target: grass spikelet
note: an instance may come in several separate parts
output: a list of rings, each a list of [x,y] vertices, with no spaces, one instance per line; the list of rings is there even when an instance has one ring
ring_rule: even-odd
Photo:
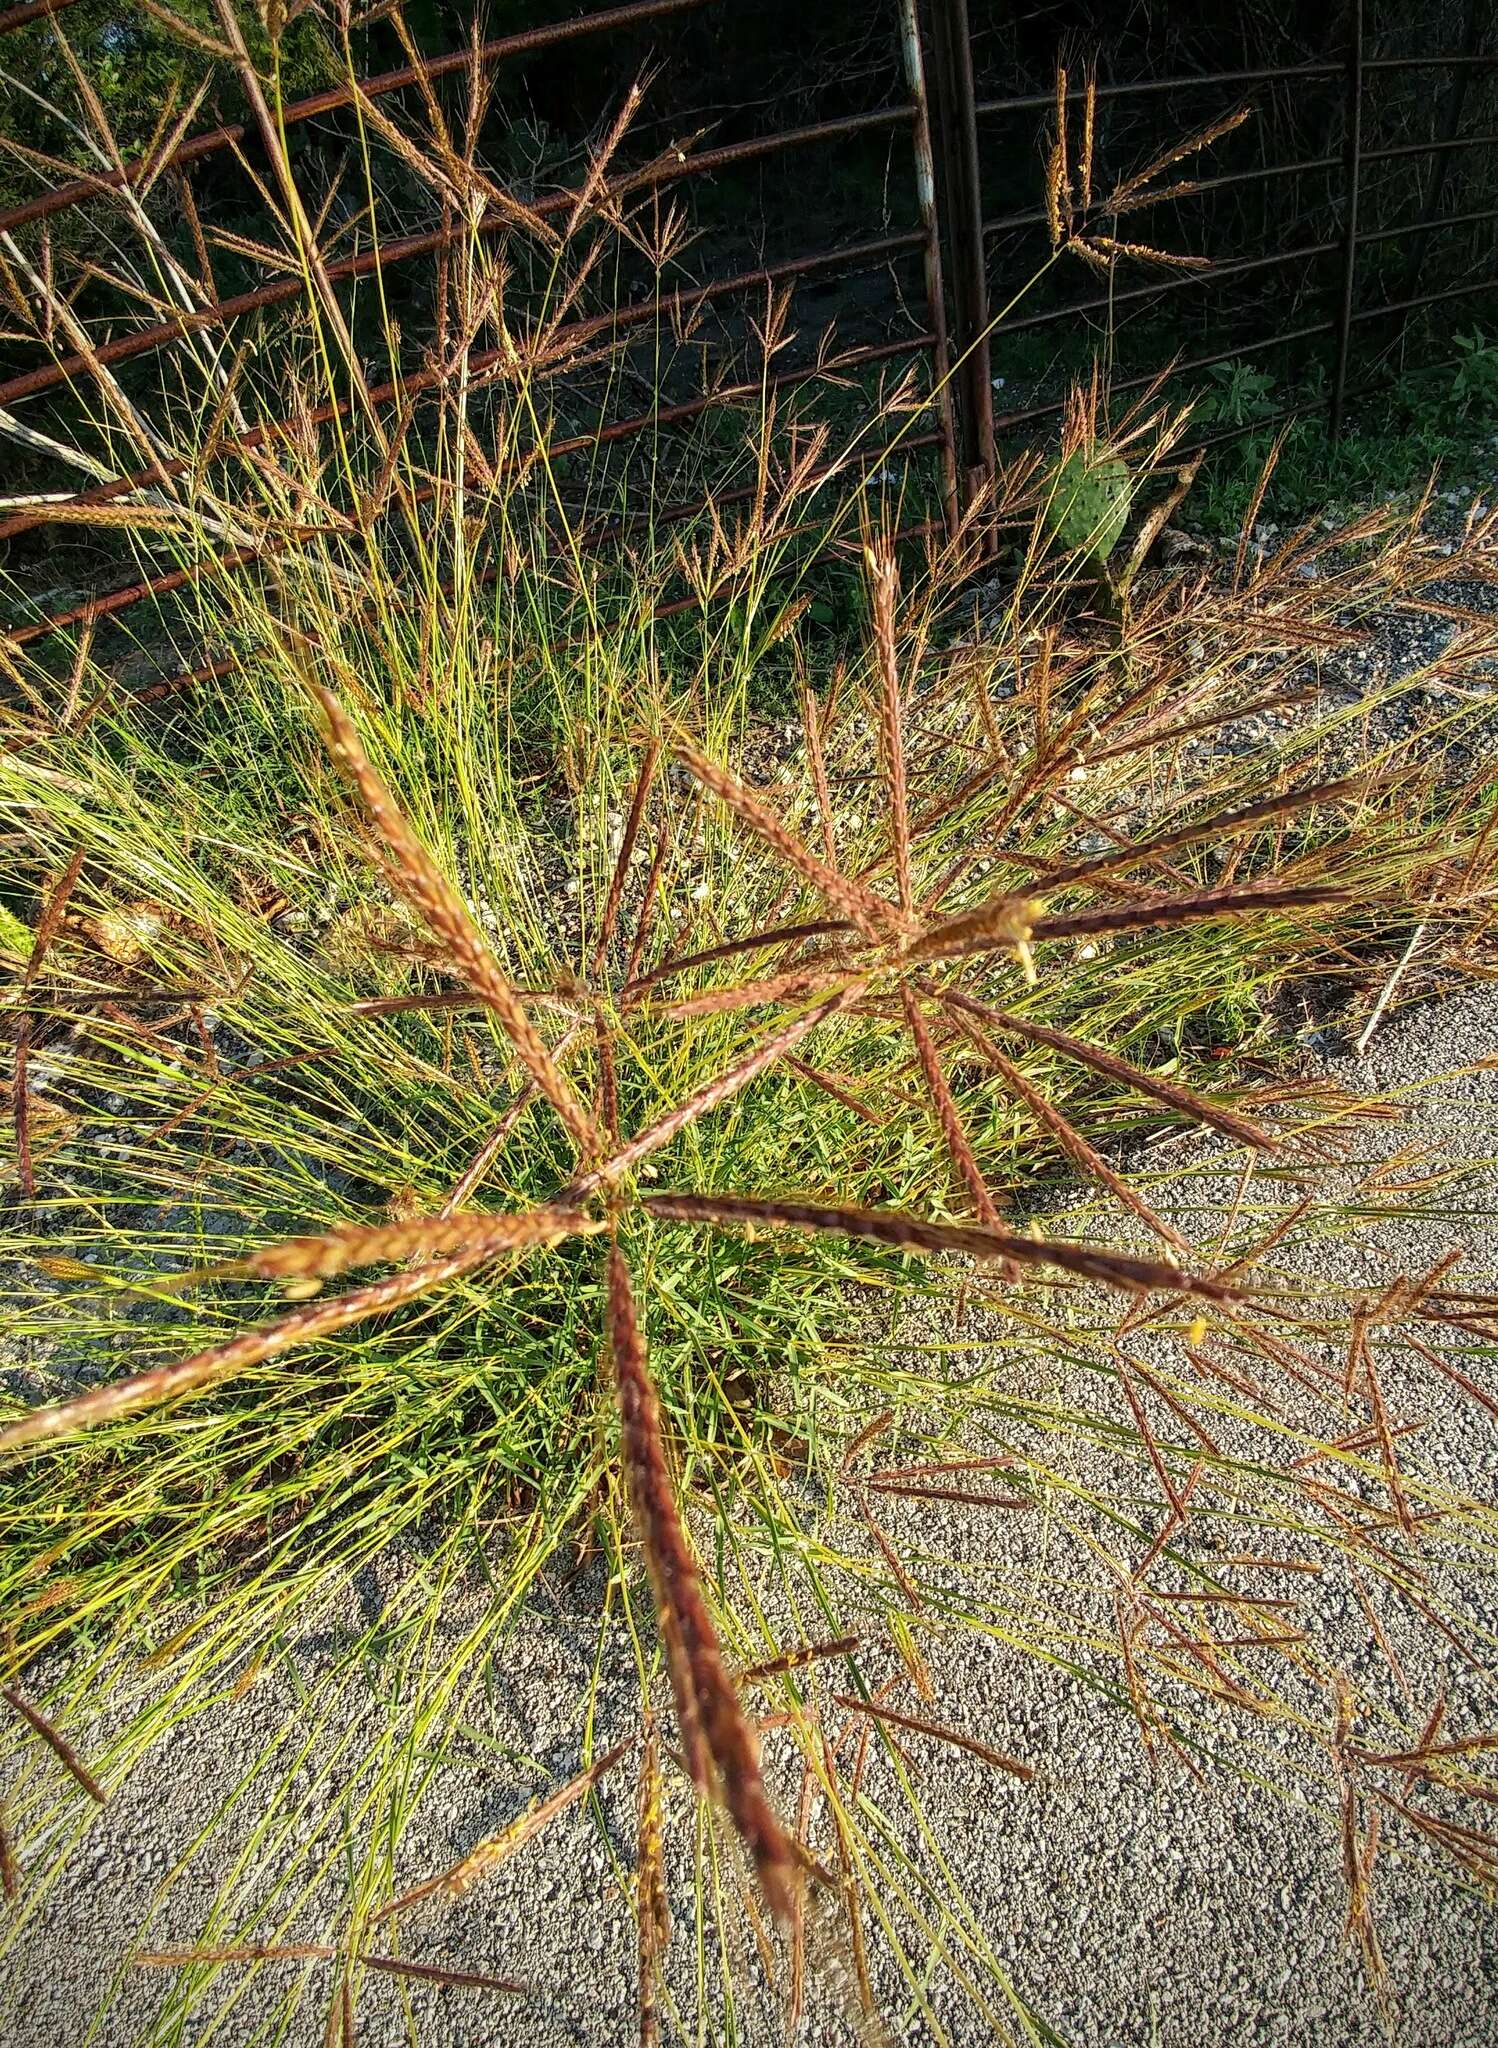
[[[646,879],[624,975],[626,986],[635,980],[648,942],[659,900],[662,881],[671,844],[669,822],[664,816],[658,825],[656,841]]]
[[[942,1001],[981,1021],[988,1021],[1102,1074],[1173,1109],[1192,1122],[1204,1124],[1241,1143],[1265,1152],[1275,1149],[1275,1139],[1254,1122],[1178,1084],[1137,1067],[1105,1049],[1037,1021],[987,1005],[957,989],[943,989]]]
[[[1027,979],[1034,979],[1028,952],[1031,938],[1041,932],[1040,913],[1043,906],[1035,899],[1025,895],[999,894],[973,909],[925,931],[909,945],[905,957],[913,963],[959,958],[977,952],[1008,947],[1026,968]]]
[[[133,1959],[137,1968],[174,1968],[241,1963],[336,1961],[342,1952],[328,1943],[268,1944],[234,1944],[209,1947],[139,1952]],[[469,1988],[524,1994],[531,1988],[520,1980],[414,1961],[366,1951],[357,1957],[359,1966],[399,1978],[429,1983],[448,1988]],[[347,2037],[346,2006],[340,1990],[337,2011],[343,2035]]]
[[[0,1800],[0,1893],[8,1904],[13,1904],[19,1896],[20,1888],[19,1868],[7,1824],[7,1816],[4,1802]]]
[[[842,1694],[835,1694],[832,1702],[847,1711],[872,1718],[912,1732],[922,1734],[969,1752],[995,1768],[1026,1782],[1032,1781],[1037,1774],[1034,1767],[999,1751],[978,1738],[910,1713],[894,1709],[885,1704]]]
[[[652,1009],[652,1014],[662,1017],[682,1018],[730,1013],[747,1008],[794,1000],[823,991],[833,984],[846,988],[853,977],[830,975],[825,967],[813,966],[773,975],[679,999]]]
[[[1164,172],[1189,156],[1201,153],[1241,126],[1251,117],[1252,108],[1243,106],[1208,124],[1175,143],[1152,159],[1142,168],[1119,182],[1102,203],[1102,211],[1110,215],[1120,213],[1151,202],[1156,195],[1149,190]]]
[[[862,1121],[876,1128],[884,1128],[886,1119],[858,1097],[837,1077],[812,1066],[794,1054],[786,1057],[784,1063],[786,1067],[850,1111]]]
[[[741,1675],[741,1683],[762,1683],[822,1660],[849,1655],[858,1648],[862,1639],[856,1635],[848,1635],[828,1640],[802,1645],[746,1669]]]
[[[456,1899],[505,1862],[546,1827],[555,1816],[587,1795],[630,1749],[630,1741],[617,1744],[551,1794],[533,1800],[514,1821],[483,1840],[452,1865],[384,1904],[371,1915],[371,1924],[377,1924],[426,1901],[439,1892]]]
[[[330,753],[360,793],[384,849],[391,883],[410,901],[448,953],[461,980],[495,1012],[529,1075],[555,1110],[584,1158],[596,1157],[603,1148],[596,1129],[559,1070],[462,901],[411,828],[390,791],[370,763],[351,720],[331,690],[311,682],[310,687],[326,718]]]
[[[592,971],[596,976],[605,958],[615,926],[636,843],[658,764],[660,749],[659,741],[653,738],[647,744],[636,779],[624,831],[619,845],[599,933],[592,958]]]
[[[1367,775],[1354,775],[1303,790],[1282,792],[1236,810],[1192,822],[1140,840],[1093,859],[1047,870],[1045,881],[1049,890],[1098,880],[1204,840],[1220,841],[1281,816],[1306,813],[1312,806],[1365,798],[1369,788]]]
[[[1163,1220],[1129,1182],[1115,1172],[1087,1140],[1038,1089],[1034,1088],[980,1028],[953,1005],[954,1011],[972,1042],[1034,1118],[1054,1138],[1081,1173],[1103,1185],[1126,1210],[1140,1218],[1153,1233],[1181,1253],[1189,1253],[1190,1247],[1175,1228]]]
[[[918,1058],[937,1121],[953,1161],[971,1193],[980,1221],[992,1228],[1001,1227],[998,1209],[983,1177],[941,1067],[940,1060],[918,1002],[907,983],[902,983],[900,993],[905,1020],[916,1047]]]
[[[1068,77],[1065,67],[1058,66],[1055,79],[1054,135],[1047,161],[1046,182],[1046,210],[1052,249],[1057,250],[1073,233],[1073,195],[1068,159]]]
[[[667,1465],[659,1404],[649,1367],[627,1263],[616,1243],[608,1258],[608,1340],[621,1426],[621,1458],[652,1584],[689,1775],[702,1793],[717,1789],[754,1862],[767,1903],[784,1925],[790,1922],[800,1866],[767,1798],[760,1770],[757,1739],[727,1675],[695,1561],[682,1526]]]
[[[48,1718],[15,1687],[0,1685],[0,1696],[41,1738],[53,1752],[63,1766],[94,1802],[102,1806],[107,1803],[107,1795],[69,1742]]]
[[[911,873],[911,837],[903,737],[903,708],[896,635],[897,567],[890,549],[870,543],[864,549],[869,578],[874,645],[879,678],[878,723],[883,767],[888,788],[896,878],[901,909],[907,919],[913,915],[914,903]]]
[[[765,801],[720,764],[714,762],[684,736],[673,740],[673,750],[699,783],[749,825],[786,863],[798,871],[871,942],[878,943],[885,935],[895,916],[893,907],[822,860],[793,832]]]
[[[855,980],[766,1037],[760,1044],[636,1136],[594,1170],[579,1177],[564,1194],[563,1199],[575,1199],[616,1181],[699,1119],[727,1101],[805,1039],[811,1031],[859,995],[865,983]]]
[[[653,1718],[647,1717],[637,1795],[636,1892],[639,2035],[641,2048],[653,2048],[660,2038],[657,1981],[671,1937],[671,1916],[665,1881],[663,1854],[663,1789],[658,1740]]]
[[[661,962],[647,974],[627,983],[621,993],[625,999],[636,1000],[660,981],[746,952],[781,946],[789,948],[815,937],[847,933],[850,927],[847,921],[822,919],[775,927],[745,935],[696,952],[673,957]]]
[[[483,1263],[491,1254],[482,1248],[411,1268],[339,1297],[312,1303],[271,1324],[245,1331],[228,1341],[171,1365],[149,1370],[94,1389],[72,1400],[32,1410],[0,1429],[0,1453],[76,1432],[218,1384],[258,1363],[431,1293]]]
[[[466,1252],[483,1258],[560,1242],[569,1236],[589,1234],[604,1227],[578,1210],[542,1208],[516,1214],[469,1212],[368,1226],[351,1225],[333,1232],[290,1239],[233,1264],[188,1277],[195,1280],[232,1274],[271,1279],[326,1279],[360,1266],[414,1259],[428,1261]]]
[[[1097,92],[1095,73],[1089,69],[1084,83],[1082,139],[1079,155],[1080,203],[1084,215],[1090,212],[1092,204]]]
[[[1038,919],[1032,928],[1035,939],[1103,935],[1221,917],[1245,916],[1272,910],[1324,907],[1349,901],[1347,890],[1328,885],[1289,885],[1268,882],[1133,902],[1127,906]]]
[[[1087,248],[1105,259],[1128,259],[1169,269],[1197,272],[1213,268],[1212,259],[1179,251],[1161,249],[1150,244],[1119,240],[1110,236],[1095,233],[1088,238]]]
[[[599,1067],[597,1116],[602,1130],[611,1144],[617,1145],[620,1137],[620,1118],[616,1064],[613,1047],[613,1034],[601,1009],[595,1017],[595,1044]]]
[[[1237,1291],[1211,1276],[1184,1273],[1173,1265],[1093,1249],[1067,1241],[1021,1236],[978,1226],[938,1223],[899,1212],[774,1199],[665,1192],[641,1197],[641,1206],[664,1220],[726,1225],[754,1232],[762,1227],[781,1227],[842,1235],[919,1254],[961,1253],[981,1261],[1007,1260],[1026,1265],[1049,1267],[1131,1292],[1177,1291],[1217,1301],[1234,1299]]]

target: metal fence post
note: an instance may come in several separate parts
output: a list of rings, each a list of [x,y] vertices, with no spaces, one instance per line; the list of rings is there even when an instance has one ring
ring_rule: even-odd
[[[989,312],[983,236],[975,96],[967,0],[927,0],[932,58],[932,84],[941,152],[942,198],[954,301],[954,322],[951,336],[960,418],[965,511],[992,485],[996,469],[989,340]],[[984,553],[992,551],[992,529],[985,532]]]
[[[1432,140],[1441,139],[1446,145],[1435,158],[1429,191],[1421,195],[1418,210],[1426,224],[1439,221],[1455,152],[1450,146],[1460,135],[1469,88],[1474,74],[1471,61],[1477,54],[1483,23],[1480,19],[1479,0],[1467,0],[1461,54],[1466,61],[1457,67],[1449,87],[1444,119],[1438,136],[1433,123]],[[1431,231],[1428,225],[1422,233],[1417,227],[1409,281],[1403,295],[1412,296],[1418,294],[1430,245]]]
[[[899,0],[905,71],[914,109],[913,143],[918,201],[924,235],[924,278],[932,337],[930,376],[941,439],[943,514],[948,539],[956,537],[960,516],[951,365],[928,100],[916,0]]]
[[[1343,431],[1355,287],[1362,144],[1362,123],[1364,12],[1363,0],[1349,0],[1349,37],[1347,57],[1347,92],[1345,122],[1345,188],[1343,269],[1335,367],[1330,409],[1330,436],[1335,443]]]

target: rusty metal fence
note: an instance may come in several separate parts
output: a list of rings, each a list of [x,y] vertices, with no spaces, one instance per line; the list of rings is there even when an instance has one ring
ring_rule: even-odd
[[[598,410],[555,454],[658,437],[767,386],[815,391],[894,364],[920,368],[926,427],[868,458],[928,464],[933,517],[949,529],[987,488],[1005,445],[1044,433],[1066,404],[1055,379],[1033,369],[1021,404],[994,404],[1016,381],[996,374],[997,350],[1064,335],[1071,346],[1113,350],[1120,332],[1143,336],[1140,367],[1113,360],[1112,397],[1149,387],[1168,363],[1178,388],[1221,364],[1295,350],[1324,362],[1323,390],[1257,419],[1264,426],[1323,405],[1335,437],[1416,319],[1447,303],[1471,304],[1498,285],[1492,242],[1498,204],[1444,206],[1457,159],[1488,161],[1498,137],[1469,117],[1498,69],[1498,53],[1480,49],[1481,9],[1470,7],[1464,47],[1448,53],[1381,54],[1368,34],[1363,0],[1346,7],[1331,55],[1279,66],[1098,81],[1095,98],[1100,146],[1126,148],[1224,109],[1310,95],[1322,150],[1274,155],[1280,125],[1262,123],[1253,161],[1198,169],[1173,206],[1173,227],[1200,238],[1202,209],[1254,192],[1271,247],[1203,250],[1211,266],[1101,288],[1087,270],[1020,305],[994,334],[994,317],[1046,250],[1041,141],[1056,118],[1054,89],[991,92],[966,0],[884,0],[883,61],[861,83],[874,103],[717,142],[709,124],[691,125],[691,141],[651,152],[627,180],[630,190],[706,193],[709,231],[692,254],[696,273],[586,318],[611,337],[715,312],[720,325],[697,350],[700,389],[648,384],[636,411]],[[197,331],[233,337],[245,322],[297,299],[304,280],[275,274],[222,293],[205,259],[202,303],[91,332],[87,348],[0,357],[0,420],[52,419],[99,376],[142,364]],[[183,136],[169,154],[50,184],[0,213],[0,249],[55,230],[63,218],[107,208],[136,183],[170,191],[197,234],[193,180],[207,164],[251,163],[262,140],[249,120]],[[618,49],[621,74],[653,61],[687,23],[719,14],[723,0],[637,0],[488,40],[477,53],[484,69],[513,79],[601,39]],[[811,351],[737,386],[722,375],[749,304],[773,286],[794,290],[819,341]],[[175,568],[7,622],[12,645],[29,645],[181,589],[193,572]],[[463,231],[449,221],[366,242],[324,265],[335,289],[372,274],[419,276]],[[1411,74],[1448,81],[1428,137],[1387,139],[1381,128],[1380,86]],[[850,231],[834,209],[804,203],[830,164],[854,165],[853,200],[878,192],[878,233]],[[285,131],[312,130],[327,150],[356,94],[336,83],[279,110]],[[375,102],[469,68],[468,46],[366,77],[360,90]],[[1411,259],[1410,290],[1368,289],[1378,250],[1395,245]],[[78,499],[102,506],[162,477],[161,463],[89,486]],[[0,39],[69,8],[78,0],[31,0],[0,15]],[[377,406],[420,392],[436,372],[416,366],[369,391]],[[21,508],[0,521],[18,575],[38,516]],[[1369,214],[1370,179],[1405,174],[1394,219]],[[1468,238],[1439,284],[1427,285],[1432,246],[1456,233]],[[572,195],[563,189],[533,199],[539,213],[565,211]],[[823,230],[812,248],[793,246],[796,224],[810,218]],[[665,505],[665,518],[690,518],[701,498]],[[1193,322],[1219,345],[1184,347]],[[709,254],[758,256],[712,268]],[[252,430],[246,447],[279,431],[273,423]],[[490,362],[475,349],[468,369],[480,375]],[[1280,210],[1275,195],[1294,190],[1298,203]]]

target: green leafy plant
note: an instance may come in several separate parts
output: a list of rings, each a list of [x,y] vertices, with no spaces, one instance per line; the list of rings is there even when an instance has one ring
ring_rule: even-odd
[[[1056,472],[1049,512],[1051,526],[1062,545],[1104,566],[1126,529],[1132,500],[1132,482],[1128,466],[1123,457],[1099,450],[1089,451],[1078,446],[1065,457]]]
[[[1210,365],[1207,372],[1208,386],[1195,403],[1195,417],[1202,422],[1227,427],[1248,426],[1273,414],[1282,401],[1276,394],[1276,380],[1272,373],[1240,359]]]
[[[1468,333],[1457,333],[1454,339],[1459,353],[1452,383],[1452,396],[1460,412],[1479,411],[1490,417],[1498,413],[1498,345],[1491,341],[1479,327]]]

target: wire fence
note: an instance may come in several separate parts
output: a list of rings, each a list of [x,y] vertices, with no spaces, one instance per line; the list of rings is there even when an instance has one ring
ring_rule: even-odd
[[[1126,283],[1050,268],[1043,162],[1055,125],[1078,119],[1077,76],[1063,105],[1052,86],[998,91],[1009,54],[962,0],[884,0],[847,71],[789,57],[772,78],[736,77],[733,109],[694,107],[703,77],[723,83],[724,0],[640,0],[448,50],[310,93],[278,110],[281,126],[330,185],[355,133],[349,111],[480,71],[503,85],[495,179],[517,177],[516,142],[549,64],[553,100],[594,80],[652,74],[621,191],[690,200],[698,235],[670,278],[619,273],[611,303],[577,315],[574,338],[655,345],[640,373],[574,392],[576,428],[552,453],[651,445],[658,518],[684,521],[724,498],[712,486],[675,499],[657,464],[662,438],[768,389],[846,396],[874,376],[916,367],[924,427],[867,452],[866,466],[915,464],[927,478],[933,518],[949,529],[984,495],[1006,445],[1049,432],[1065,406],[1065,385],[1092,357],[1106,356],[1113,400],[1150,388],[1168,371],[1175,392],[1228,363],[1293,359],[1305,388],[1253,421],[1260,428],[1324,407],[1332,436],[1395,371],[1420,323],[1445,306],[1473,308],[1496,286],[1493,99],[1498,53],[1481,49],[1484,9],[1469,6],[1460,49],[1384,49],[1407,35],[1403,14],[1376,30],[1364,0],[1346,6],[1321,56],[1239,69],[1112,78],[1102,50],[1087,142],[1108,165],[1136,162],[1241,105],[1255,113],[1212,164],[1190,166],[1153,229],[1206,265]],[[63,251],[125,201],[160,211],[164,230],[197,250],[198,299],[145,319],[83,283],[74,302],[86,342],[0,350],[0,412],[44,469],[46,441],[103,375],[149,376],[151,361],[197,334],[229,340],[302,297],[300,274],[256,274],[254,177],[260,138],[248,119],[225,121],[73,177],[51,177],[0,210],[0,250]],[[358,234],[322,266],[336,292],[376,274],[416,307],[465,224],[404,218]],[[192,572],[176,569],[35,607],[6,630],[22,648],[180,590]],[[542,217],[566,213],[574,199],[561,174],[594,125],[576,110],[549,123],[549,150],[524,169],[527,203]],[[771,291],[793,294],[801,340],[746,378],[741,366],[756,310]],[[412,360],[367,393],[376,406],[406,403],[445,372],[421,358],[422,317],[412,311]],[[24,552],[41,518],[23,507],[0,519],[14,577],[37,582],[43,561]],[[34,0],[0,15],[0,38],[35,36],[80,0]],[[78,502],[102,507],[164,477],[161,461],[89,485]],[[240,230],[234,261],[214,260],[204,228],[227,220]],[[481,378],[502,352],[472,349],[466,372]],[[252,428],[246,447],[291,428],[289,419]],[[679,343],[662,370],[658,337],[668,328]],[[502,211],[479,232],[506,233]]]

